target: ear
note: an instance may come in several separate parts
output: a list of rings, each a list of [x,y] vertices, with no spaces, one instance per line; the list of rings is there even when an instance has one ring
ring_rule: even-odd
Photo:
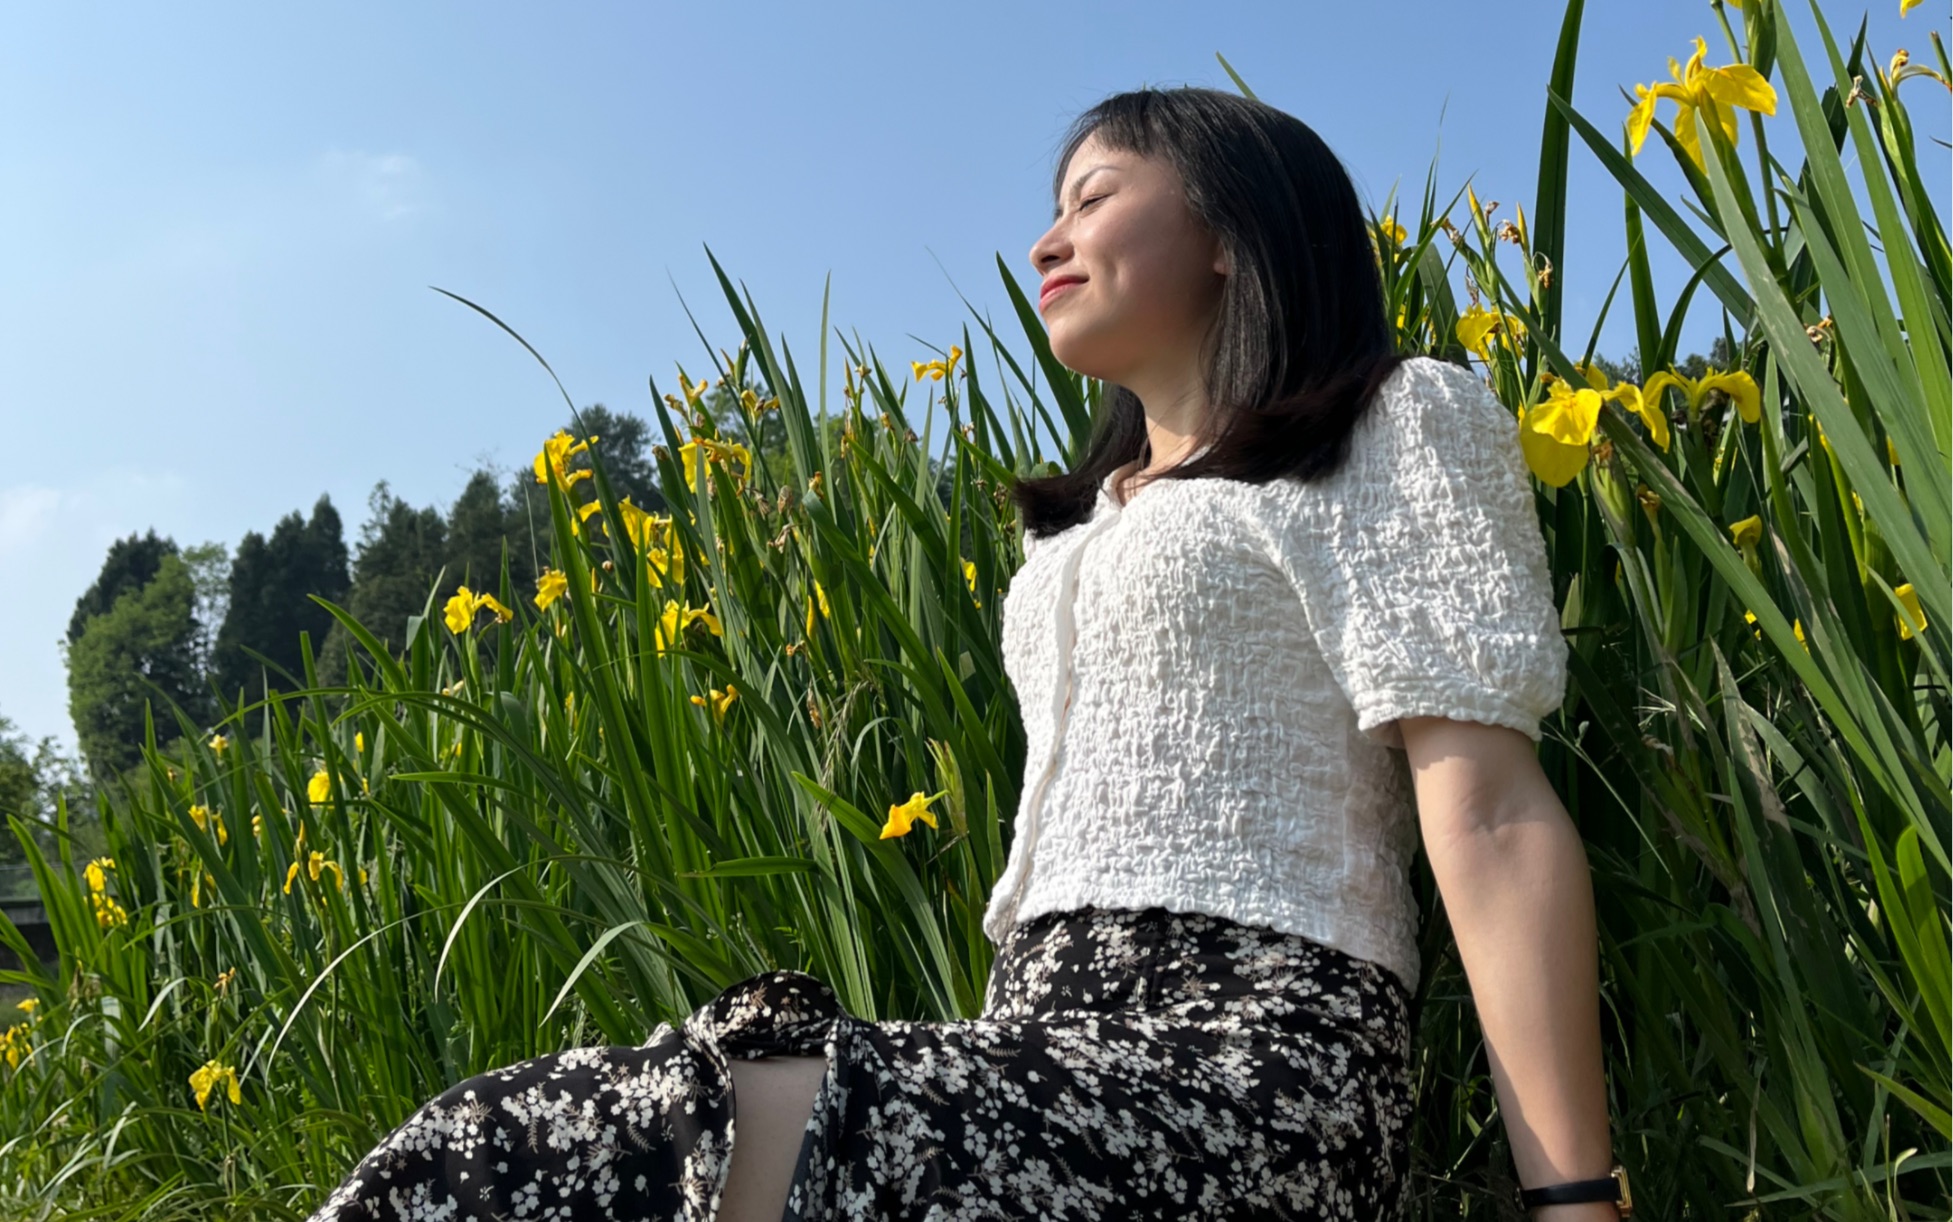
[[[1232,274],[1230,261],[1224,246],[1217,236],[1213,242],[1214,257],[1213,270],[1218,274],[1225,276]]]

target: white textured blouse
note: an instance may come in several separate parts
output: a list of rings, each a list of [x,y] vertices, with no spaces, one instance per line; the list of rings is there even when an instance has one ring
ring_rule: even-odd
[[[1417,915],[1408,870],[1419,839],[1414,792],[1396,718],[1432,715],[1513,727],[1539,741],[1539,722],[1564,699],[1567,653],[1515,417],[1470,369],[1416,356],[1394,371],[1352,433],[1347,461],[1329,478],[1252,483],[1222,478],[1153,481],[1121,507],[1106,480],[1090,518],[1045,540],[1024,537],[1026,557],[1002,603],[1002,650],[1028,735],[1024,785],[1007,864],[990,897],[983,930],[999,946],[1017,922],[1085,905],[1201,912],[1303,935],[1391,969],[1412,990],[1418,982]]]

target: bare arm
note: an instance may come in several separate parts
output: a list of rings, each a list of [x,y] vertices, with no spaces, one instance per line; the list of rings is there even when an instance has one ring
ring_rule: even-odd
[[[1422,837],[1471,988],[1521,1186],[1528,1188],[1608,1175],[1612,1157],[1599,1025],[1597,938],[1590,868],[1577,830],[1541,768],[1533,742],[1516,729],[1426,716],[1399,721],[1414,779]],[[1620,1215],[1612,1203],[1543,1206],[1531,1212],[1541,1222],[1612,1222]]]

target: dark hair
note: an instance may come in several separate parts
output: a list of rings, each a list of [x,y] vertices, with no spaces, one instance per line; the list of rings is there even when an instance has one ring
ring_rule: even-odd
[[[1109,148],[1164,160],[1178,170],[1192,214],[1223,242],[1231,265],[1208,344],[1203,377],[1210,410],[1194,442],[1212,447],[1155,478],[1225,477],[1259,484],[1284,475],[1308,480],[1332,473],[1346,459],[1350,433],[1380,385],[1412,354],[1396,352],[1368,223],[1345,167],[1310,127],[1283,111],[1246,97],[1191,85],[1167,90],[1145,88],[1108,97],[1074,120],[1054,174],[1053,199],[1059,200],[1071,157],[1091,134]],[[1146,451],[1144,406],[1128,388],[1106,382],[1084,456],[1072,472],[1012,480],[1011,492],[1025,530],[1043,538],[1090,518],[1105,478]]]

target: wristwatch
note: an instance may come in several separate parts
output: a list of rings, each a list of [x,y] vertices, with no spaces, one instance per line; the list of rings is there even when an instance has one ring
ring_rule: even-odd
[[[1539,1206],[1604,1201],[1616,1203],[1621,1219],[1632,1218],[1632,1202],[1627,1173],[1624,1166],[1618,1161],[1613,1164],[1608,1177],[1577,1181],[1530,1189],[1514,1189],[1517,1203],[1522,1212]]]

